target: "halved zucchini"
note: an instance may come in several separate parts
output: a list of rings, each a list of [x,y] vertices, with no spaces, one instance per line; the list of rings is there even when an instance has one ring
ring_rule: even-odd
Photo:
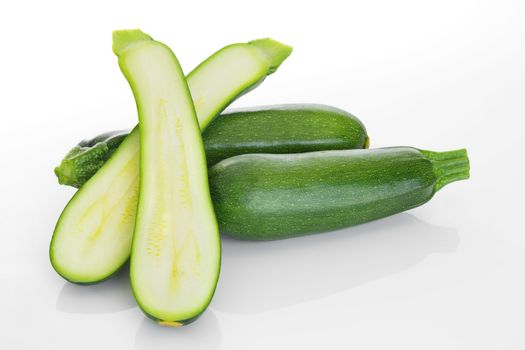
[[[129,257],[138,197],[139,181],[139,128],[136,127],[99,171],[83,185],[66,206],[57,223],[50,246],[50,260],[55,270],[63,277],[72,282],[84,284],[97,283],[109,277],[123,266]],[[268,75],[274,72],[292,51],[290,47],[270,39],[261,39],[246,43],[234,44],[225,47],[211,56],[188,75],[187,80],[194,102],[196,112],[202,130],[219,113],[238,97],[255,87]]]
[[[177,325],[193,319],[205,309],[211,300],[219,276],[220,260],[220,238],[209,191],[204,149],[194,106],[185,77],[175,56],[169,48],[138,30],[114,32],[113,42],[115,54],[119,57],[119,65],[131,87],[136,101],[140,124],[140,183],[138,207],[133,237],[130,271],[131,285],[138,304],[145,313],[165,324]]]

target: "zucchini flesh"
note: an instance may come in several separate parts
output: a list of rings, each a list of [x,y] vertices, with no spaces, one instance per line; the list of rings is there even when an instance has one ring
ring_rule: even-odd
[[[218,280],[220,263],[220,238],[208,188],[206,161],[196,114],[187,83],[176,57],[168,47],[146,36],[140,31],[116,31],[114,35],[114,50],[119,59],[119,65],[130,85],[136,100],[140,124],[140,181],[139,198],[133,237],[130,271],[131,285],[138,304],[145,313],[164,324],[181,325],[201,314],[210,302]]]
[[[285,105],[262,106],[255,108],[245,108],[223,113],[214,119],[204,130],[202,134],[208,167],[222,160],[236,155],[250,153],[301,153],[322,150],[353,149],[368,148],[368,138],[366,129],[359,119],[351,114],[340,109],[328,106],[312,104],[289,104]],[[125,136],[125,132],[109,132],[88,140],[83,140],[69,152],[55,170],[59,183],[75,187],[79,187],[89,179],[109,158],[113,151],[117,149]]]
[[[100,169],[73,197],[63,211],[57,223],[50,246],[50,260],[55,270],[63,277],[72,282],[84,284],[97,283],[109,277],[121,268],[129,257],[138,196],[139,180],[139,130],[137,126],[125,139],[111,157]],[[236,98],[260,83],[267,75],[272,73],[291,52],[291,48],[270,39],[261,39],[249,43],[229,45],[215,53],[188,75],[187,80],[193,99],[199,102],[195,107],[200,126],[204,128],[210,120]],[[264,44],[269,41],[272,45]]]
[[[325,151],[297,154],[250,154],[233,157],[220,162],[209,169],[209,182],[220,231],[235,238],[247,240],[274,240],[348,227],[388,216],[422,205],[433,197],[434,193],[449,183],[469,178],[469,160],[465,150],[442,152],[423,151],[408,147],[363,150]]]
[[[72,282],[89,284],[102,281],[109,277],[121,267],[128,259],[135,219],[135,215],[138,198],[139,171],[139,132],[132,132],[115,152],[111,160],[107,162],[87,184],[77,191],[62,213],[57,223],[50,246],[50,259],[53,267],[64,278]]]

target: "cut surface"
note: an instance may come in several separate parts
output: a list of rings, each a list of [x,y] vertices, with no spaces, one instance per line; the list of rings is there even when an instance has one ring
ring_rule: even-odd
[[[225,101],[232,101],[246,89],[255,84],[267,74],[268,67],[267,63],[261,56],[258,49],[246,44],[234,44],[223,49],[213,56],[213,60],[206,61],[197,67],[188,77],[188,84],[193,98],[194,104],[199,116],[199,123],[202,129],[210,123],[212,119],[220,113],[226,106]],[[247,84],[245,80],[246,77],[253,77]],[[216,88],[221,85],[220,89]]]
[[[112,156],[82,188],[78,191],[67,205],[57,223],[50,248],[50,259],[55,270],[67,280],[78,283],[94,283],[99,282],[110,276],[126,262],[129,256],[138,200],[139,174],[139,129],[135,128]],[[271,52],[264,52],[264,44],[267,39],[261,39],[256,46],[248,43],[230,45],[216,52],[189,74],[187,80],[195,105],[195,109],[201,128],[205,127],[213,118],[236,98],[252,88],[274,71],[291,52],[291,47],[272,41]],[[166,99],[163,106],[157,106],[158,111],[165,110],[168,114],[175,107]],[[133,45],[141,45],[151,39],[144,35],[141,42]],[[123,51],[123,46],[115,45],[114,51]],[[167,123],[167,128],[173,128],[177,125]]]
[[[133,91],[139,112],[140,128],[140,188],[136,222],[134,230],[130,270],[131,284],[138,303],[147,314],[161,321],[183,321],[199,315],[209,304],[218,279],[220,262],[220,239],[209,191],[204,150],[193,102],[185,78],[175,57],[168,47],[155,41],[140,42],[136,44],[132,39],[131,45],[118,51],[119,64]],[[119,41],[118,32],[113,41]]]
[[[133,231],[134,221],[138,196],[139,176],[138,172],[139,164],[139,134],[136,128],[124,141],[115,153],[115,157],[99,170],[98,176],[94,176],[89,182],[91,186],[85,186],[80,189],[67,206],[68,210],[64,210],[58,222],[50,249],[51,261],[56,271],[68,280],[80,283],[88,283],[99,280],[103,280],[113,274],[128,259],[132,235],[127,233]]]

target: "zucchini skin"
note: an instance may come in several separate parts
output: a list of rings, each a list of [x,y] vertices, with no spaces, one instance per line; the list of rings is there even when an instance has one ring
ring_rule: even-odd
[[[367,132],[362,122],[350,113],[334,107],[316,104],[290,104],[286,105],[266,106],[238,110],[221,114],[208,125],[202,133],[208,167],[222,160],[237,155],[251,153],[299,153],[323,150],[356,149],[369,147]],[[125,138],[126,132],[119,131],[105,133],[90,140],[84,140],[69,151],[55,171],[59,183],[79,188],[97,172]]]
[[[124,140],[129,133],[128,131],[120,130],[118,131],[111,131],[98,135],[91,139],[85,139],[80,142],[68,152],[61,162],[54,170],[60,184],[68,185],[79,188],[95,174],[113,154]]]
[[[238,239],[259,241],[283,239],[307,234],[344,228],[385,217],[422,205],[431,199],[436,191],[450,182],[469,178],[469,161],[465,150],[442,152],[421,151],[410,147],[389,148],[366,150],[325,151],[297,154],[246,154],[227,159],[210,168],[209,175],[212,196],[221,232]]]

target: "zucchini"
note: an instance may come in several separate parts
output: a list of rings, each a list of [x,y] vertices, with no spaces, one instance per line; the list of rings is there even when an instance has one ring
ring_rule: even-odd
[[[207,165],[211,166],[222,160],[236,155],[248,153],[298,153],[322,150],[347,149],[354,149],[368,147],[368,139],[365,127],[355,116],[340,109],[328,106],[311,104],[291,104],[287,105],[269,106],[243,109],[224,113],[213,120],[204,130],[202,135],[206,153]],[[119,131],[106,133],[89,140],[82,141],[69,152],[55,170],[59,183],[76,187],[82,186],[109,158],[125,137],[126,133]]]
[[[246,154],[223,160],[209,169],[209,180],[220,231],[235,238],[247,240],[275,240],[324,231],[329,231],[363,223],[398,213],[421,205],[431,199],[436,192],[449,183],[469,178],[469,160],[465,150],[442,152],[425,151],[407,147],[363,150],[323,151],[299,154]]]
[[[171,50],[163,44],[154,40],[140,31],[114,31],[113,45],[121,70],[129,83],[135,97],[140,124],[140,189],[131,251],[130,270],[130,281],[137,303],[146,314],[163,325],[180,326],[192,321],[204,311],[210,302],[215,290],[220,271],[220,238],[209,191],[205,155],[199,126],[192,98],[184,75],[177,59]]]
[[[108,161],[99,170],[73,197],[63,211],[57,223],[50,246],[50,258],[53,268],[64,278],[72,282],[83,284],[97,283],[111,276],[123,266],[129,258],[138,197],[139,183],[139,130],[137,126],[124,140]],[[187,76],[187,82],[193,98],[198,119],[201,127],[205,127],[215,116],[239,96],[256,86],[269,74],[273,73],[290,53],[292,48],[271,39],[261,39],[246,43],[229,45],[212,55]]]

